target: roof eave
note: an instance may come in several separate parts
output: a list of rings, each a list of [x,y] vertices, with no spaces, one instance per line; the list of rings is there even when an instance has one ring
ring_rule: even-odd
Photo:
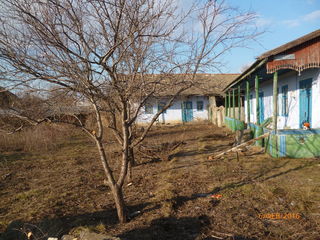
[[[225,92],[229,89],[243,80],[254,72],[260,67],[267,62],[268,58],[263,58],[265,59],[257,59],[248,69],[232,82],[225,88],[224,87],[223,92]]]

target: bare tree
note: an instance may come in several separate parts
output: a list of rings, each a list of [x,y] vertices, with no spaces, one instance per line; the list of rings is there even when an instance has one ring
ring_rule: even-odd
[[[181,10],[178,4],[171,0],[76,0],[6,0],[3,4],[0,20],[0,44],[1,78],[2,84],[6,89],[17,88],[39,92],[46,98],[54,86],[90,103],[91,109],[95,116],[95,126],[91,128],[87,127],[83,120],[74,115],[75,121],[71,122],[82,129],[95,142],[102,166],[113,194],[119,220],[123,223],[127,220],[123,193],[122,189],[127,175],[133,148],[142,142],[161,113],[166,110],[181,93],[195,84],[195,75],[202,71],[214,71],[219,69],[221,57],[232,48],[242,46],[259,34],[254,26],[255,14],[246,12],[242,13],[219,0],[203,1],[196,2],[187,10]],[[140,135],[133,134],[133,127],[143,107],[148,100],[164,92],[168,92],[170,88],[170,95],[164,107],[155,114],[150,123]],[[102,143],[105,133],[101,118],[105,113],[108,118],[108,125],[122,149],[122,157],[118,176],[113,172],[106,154],[106,145]],[[30,115],[21,113],[18,108],[14,108],[14,114],[34,125],[46,121],[46,116],[34,118]]]

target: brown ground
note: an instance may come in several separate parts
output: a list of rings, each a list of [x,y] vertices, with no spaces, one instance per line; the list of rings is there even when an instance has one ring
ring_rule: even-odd
[[[25,223],[35,225],[51,236],[63,234],[83,226],[97,232],[105,232],[126,239],[250,239],[320,239],[320,163],[318,159],[274,159],[265,154],[260,154],[249,151],[240,155],[239,162],[233,152],[222,159],[208,161],[208,156],[229,148],[233,142],[233,135],[227,130],[204,124],[156,127],[145,144],[149,147],[165,143],[184,141],[184,144],[166,157],[156,154],[161,159],[169,158],[170,161],[143,158],[141,154],[137,154],[138,165],[134,169],[134,178],[133,185],[125,187],[125,196],[132,219],[128,224],[118,225],[110,191],[103,183],[104,176],[97,158],[93,144],[80,134],[73,135],[68,141],[64,140],[54,150],[29,152],[21,151],[1,152],[0,157],[0,233],[0,239],[14,239],[12,229],[31,226]],[[288,213],[299,214],[300,219],[261,219],[258,215],[267,213]],[[116,160],[119,154],[115,147],[111,144],[109,156]],[[168,153],[163,149],[164,155]]]

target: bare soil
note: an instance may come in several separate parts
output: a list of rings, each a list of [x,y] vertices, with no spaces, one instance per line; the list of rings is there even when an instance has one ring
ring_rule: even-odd
[[[285,158],[275,159],[255,149],[241,153],[238,159],[235,153],[228,154],[223,158],[208,161],[208,157],[230,148],[234,141],[234,136],[229,130],[208,124],[191,124],[172,126],[155,126],[144,145],[144,149],[150,149],[146,152],[136,152],[137,166],[134,167],[133,184],[125,187],[125,198],[131,218],[127,224],[118,224],[110,190],[104,183],[105,178],[100,166],[94,145],[84,135],[77,133],[60,142],[59,147],[52,150],[28,152],[20,151],[0,152],[0,233],[0,239],[17,239],[17,230],[26,231],[30,228],[39,228],[45,235],[58,236],[82,228],[88,228],[93,231],[106,233],[126,239],[241,239],[245,240],[260,239],[320,239],[320,159],[291,159]],[[108,153],[115,170],[121,153],[115,144],[107,140]],[[275,219],[280,214],[288,218]]]

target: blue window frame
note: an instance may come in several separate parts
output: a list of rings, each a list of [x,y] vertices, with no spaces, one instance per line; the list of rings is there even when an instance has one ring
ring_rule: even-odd
[[[204,104],[203,101],[197,101],[197,111],[203,111]]]
[[[284,85],[286,86],[282,86],[282,116],[288,116],[289,109],[288,108],[288,85]]]

